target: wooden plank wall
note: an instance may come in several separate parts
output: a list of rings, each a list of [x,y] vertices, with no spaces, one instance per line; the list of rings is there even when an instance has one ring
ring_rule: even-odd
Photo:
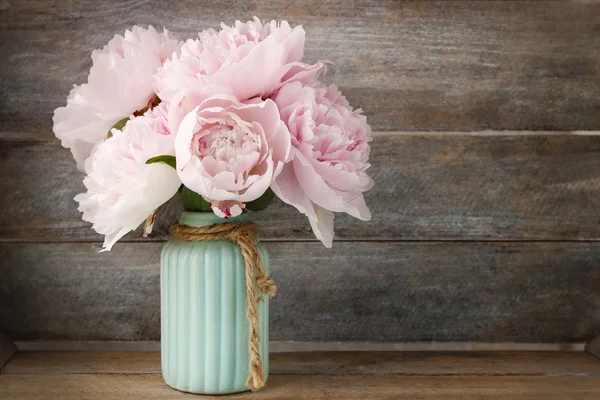
[[[267,212],[256,215],[272,256],[273,274],[282,289],[272,304],[271,336],[272,340],[408,342],[412,341],[585,342],[600,332],[600,101],[600,1],[308,1],[70,1],[0,2],[0,202],[0,329],[16,340],[159,340],[158,256],[170,224],[176,219],[181,207],[173,201],[161,210],[154,237],[143,241],[138,232],[130,235],[109,254],[97,254],[102,240],[81,220],[72,197],[84,187],[69,155],[51,136],[52,111],[63,104],[71,85],[85,81],[91,51],[134,23],[166,26],[182,37],[192,37],[195,31],[255,15],[264,19],[283,18],[304,26],[308,34],[306,59],[336,62],[326,79],[338,83],[353,105],[363,108],[377,134],[372,149],[372,175],[378,185],[366,196],[374,217],[368,224],[343,216],[336,217],[337,239],[331,251],[314,241],[307,222],[291,208],[277,201]]]

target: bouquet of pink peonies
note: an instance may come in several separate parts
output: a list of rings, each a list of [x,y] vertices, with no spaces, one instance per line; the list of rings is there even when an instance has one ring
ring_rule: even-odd
[[[370,220],[370,213],[362,194],[374,185],[367,173],[371,131],[359,109],[354,111],[335,85],[325,86],[318,80],[325,68],[324,63],[308,64],[303,62],[305,33],[301,26],[293,28],[285,21],[264,24],[257,17],[252,21],[200,32],[197,39],[182,42],[165,30],[161,34],[151,27],[147,29],[136,26],[122,36],[117,34],[104,48],[92,52],[93,63],[87,83],[74,87],[68,97],[66,107],[57,108],[54,115],[54,133],[72,153],[79,169],[87,173],[84,182],[87,191],[75,197],[84,220],[91,222],[96,231],[105,236],[104,249],[109,250],[121,237],[145,223],[144,233],[150,233],[157,209],[177,193],[187,211],[212,211],[221,218],[234,217],[248,210],[259,211],[265,208],[275,195],[307,216],[315,235],[327,248],[332,246],[334,212],[344,212],[362,220]]]

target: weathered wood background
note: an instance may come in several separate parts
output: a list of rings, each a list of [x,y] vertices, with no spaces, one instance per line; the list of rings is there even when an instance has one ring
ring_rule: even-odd
[[[367,224],[342,215],[336,219],[337,241],[329,251],[314,240],[308,224],[295,210],[279,202],[257,217],[272,255],[273,274],[282,289],[272,304],[271,336],[273,340],[321,341],[390,341],[585,342],[600,332],[600,129],[600,1],[222,1],[0,1],[0,317],[0,330],[16,340],[49,339],[84,340],[159,340],[159,252],[169,227],[181,210],[175,201],[162,208],[153,238],[146,240],[133,233],[110,254],[97,254],[102,240],[81,220],[72,197],[84,188],[69,154],[52,138],[52,111],[63,104],[72,84],[84,82],[91,63],[90,52],[133,24],[164,25],[185,39],[199,30],[253,17],[286,19],[307,29],[307,60],[327,59],[335,63],[326,80],[337,82],[354,106],[363,108],[377,134],[372,149],[372,175],[378,185],[366,196],[374,218]]]

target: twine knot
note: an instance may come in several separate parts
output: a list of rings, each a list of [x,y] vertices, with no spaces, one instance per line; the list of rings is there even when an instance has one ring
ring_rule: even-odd
[[[274,281],[271,277],[264,277],[256,279],[256,283],[257,285],[261,291],[271,297],[275,296],[277,292],[277,287]]]
[[[229,239],[239,246],[244,257],[245,265],[246,288],[248,304],[246,313],[250,328],[249,343],[250,367],[246,384],[252,391],[256,391],[264,387],[265,383],[264,369],[259,350],[260,339],[258,305],[263,296],[256,292],[256,288],[261,292],[269,296],[275,296],[277,287],[273,279],[266,275],[256,243],[257,225],[250,222],[237,222],[198,227],[193,227],[176,223],[171,229],[172,236],[187,241],[220,240]]]

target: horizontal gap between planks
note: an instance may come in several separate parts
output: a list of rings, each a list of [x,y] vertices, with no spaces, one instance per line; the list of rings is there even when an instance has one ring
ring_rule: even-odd
[[[462,239],[458,238],[454,239],[450,238],[432,239],[405,239],[381,238],[371,238],[359,238],[337,239],[332,243],[361,243],[365,242],[378,243],[451,243],[463,244],[466,243],[482,244],[489,243],[493,244],[510,243],[530,243],[534,244],[539,243],[593,243],[600,242],[600,238],[570,239]],[[48,240],[0,238],[0,244],[103,244],[102,240],[75,239],[63,240]],[[259,238],[262,243],[321,243],[315,239],[289,239]],[[165,239],[149,239],[140,238],[138,239],[122,239],[117,243],[166,243]]]
[[[486,351],[567,351],[584,352],[585,343],[496,343],[474,342],[424,342],[402,343],[338,342],[303,342],[271,341],[269,345],[269,351],[273,353],[345,351],[399,351],[410,352],[414,351],[425,352]],[[160,341],[155,341],[15,341],[18,351],[160,351]]]
[[[373,132],[373,137],[394,137],[413,136],[417,137],[424,136],[558,136],[562,135],[587,136],[600,135],[600,131],[596,130],[590,131],[583,131],[579,130],[569,131],[528,131],[483,130],[485,131],[379,131]],[[33,132],[0,132],[0,140],[11,141],[35,141],[46,142],[59,141],[49,132],[39,133]]]
[[[382,131],[373,132],[373,137],[409,136],[558,136],[562,135],[589,136],[600,135],[600,131],[519,131],[487,130],[483,131],[392,131],[388,132]]]

